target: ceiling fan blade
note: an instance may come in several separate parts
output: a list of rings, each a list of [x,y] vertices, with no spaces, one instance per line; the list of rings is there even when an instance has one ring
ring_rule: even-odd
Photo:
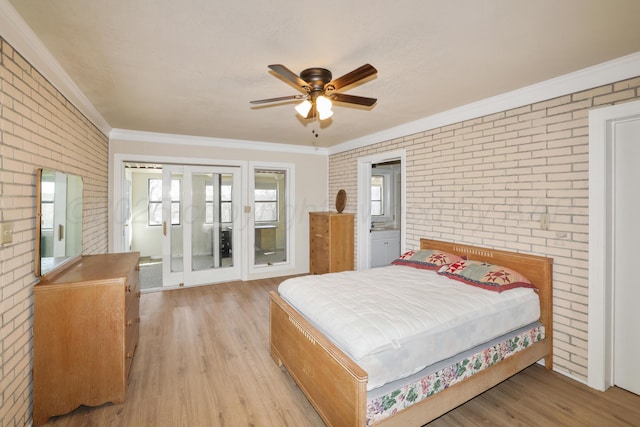
[[[309,87],[309,84],[303,80],[297,75],[285,66],[281,64],[272,64],[267,67],[283,78],[287,80],[292,83],[296,87],[301,90],[306,91],[305,88]]]
[[[366,64],[334,80],[326,84],[324,88],[329,88],[330,85],[334,90],[338,90],[344,87],[348,86],[361,80],[376,74],[378,70],[370,64]]]
[[[292,95],[288,96],[280,97],[265,99],[250,101],[251,104],[262,104],[266,103],[284,101],[289,100],[293,100],[302,99],[306,98],[306,95]]]
[[[334,93],[329,97],[333,100],[339,102],[355,104],[366,106],[370,106],[374,105],[378,100],[375,98],[364,97],[351,95],[340,93]]]

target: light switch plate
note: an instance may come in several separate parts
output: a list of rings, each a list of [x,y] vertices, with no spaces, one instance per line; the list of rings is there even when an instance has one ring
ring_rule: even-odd
[[[11,243],[13,242],[13,223],[9,222],[2,222],[4,223],[0,223],[0,244]]]
[[[548,213],[542,213],[540,217],[540,226],[541,230],[549,230],[549,226],[550,218]]]

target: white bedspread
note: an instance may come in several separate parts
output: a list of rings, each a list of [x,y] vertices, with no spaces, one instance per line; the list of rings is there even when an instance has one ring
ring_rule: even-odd
[[[434,272],[403,266],[388,266],[375,269],[299,277],[286,280],[278,288],[280,295],[309,320],[313,325],[346,353],[369,374],[367,389],[371,390],[389,382],[406,377],[436,362],[538,320],[540,315],[538,295],[531,289],[520,288],[498,293],[478,288],[438,275]]]

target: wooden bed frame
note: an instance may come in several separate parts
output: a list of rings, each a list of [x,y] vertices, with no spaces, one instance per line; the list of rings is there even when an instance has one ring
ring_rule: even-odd
[[[284,365],[325,423],[329,426],[362,427],[366,425],[367,384],[368,374],[317,330],[275,292],[270,293],[270,350],[272,356],[279,366]],[[486,261],[516,270],[531,280],[540,298],[541,313],[540,322],[545,326],[545,338],[510,357],[462,381],[372,425],[377,426],[401,425],[406,426],[421,426],[478,395],[543,358],[547,369],[552,369],[552,262],[551,258],[426,239],[420,239],[421,249],[437,249],[462,256],[466,255],[468,259]]]

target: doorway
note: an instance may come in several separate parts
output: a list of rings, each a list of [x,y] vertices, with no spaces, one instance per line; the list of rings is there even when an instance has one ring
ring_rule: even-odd
[[[357,253],[357,269],[364,269],[388,264],[392,258],[395,259],[405,247],[405,211],[406,189],[406,151],[402,149],[368,156],[358,159],[358,178]]]
[[[401,197],[401,163],[398,159],[371,164],[371,202],[370,206],[371,220],[369,239],[370,254],[369,259],[371,268],[388,265],[400,256],[400,235],[402,198]]]
[[[639,349],[640,335],[634,326],[640,323],[640,315],[636,308],[640,297],[639,286],[633,272],[633,248],[640,235],[637,219],[640,214],[640,196],[635,187],[640,177],[637,166],[640,161],[640,101],[591,111],[589,119],[589,187],[589,332],[588,355],[588,385],[603,391],[614,384],[640,395],[640,373],[634,365],[634,356]]]

